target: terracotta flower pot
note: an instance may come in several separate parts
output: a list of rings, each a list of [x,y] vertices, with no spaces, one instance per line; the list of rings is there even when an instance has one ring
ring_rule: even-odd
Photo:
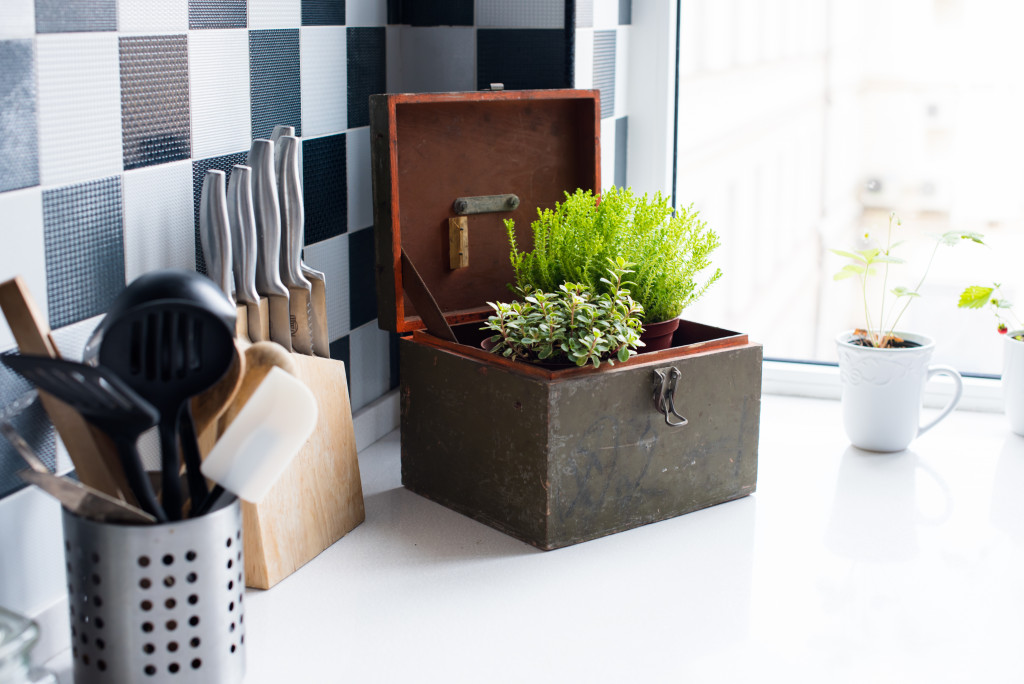
[[[644,324],[642,333],[639,339],[646,345],[638,349],[638,353],[643,353],[662,350],[671,347],[673,336],[680,323],[679,317],[664,321]]]

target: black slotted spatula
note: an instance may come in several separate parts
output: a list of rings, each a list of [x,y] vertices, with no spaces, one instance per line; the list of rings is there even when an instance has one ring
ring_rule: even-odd
[[[161,447],[163,506],[169,519],[176,520],[181,518],[182,498],[179,480],[178,438],[179,433],[193,510],[198,510],[209,491],[200,469],[201,463],[190,406],[190,399],[215,384],[230,366],[235,354],[233,330],[225,325],[215,312],[201,306],[184,302],[158,301],[121,312],[105,331],[99,352],[99,364],[112,370],[136,391],[156,407],[160,414],[159,427]]]
[[[5,364],[40,389],[56,397],[76,410],[80,415],[105,433],[114,443],[128,483],[141,508],[162,522],[167,519],[157,499],[142,466],[135,443],[141,434],[156,424],[159,416],[155,408],[136,393],[111,371],[66,360],[39,356],[12,355],[2,358]]]

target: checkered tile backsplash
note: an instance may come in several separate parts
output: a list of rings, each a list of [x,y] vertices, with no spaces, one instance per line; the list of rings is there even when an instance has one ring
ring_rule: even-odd
[[[627,0],[0,0],[0,281],[22,274],[59,340],[82,340],[126,283],[154,268],[185,267],[205,272],[197,231],[199,191],[206,169],[229,170],[243,160],[253,137],[267,137],[276,124],[292,125],[303,139],[302,162],[306,208],[305,261],[327,274],[331,355],[347,363],[353,408],[357,410],[397,385],[396,339],[376,326],[367,96],[372,93],[475,89],[499,81],[509,88],[598,87],[602,92],[604,184],[625,182],[626,116],[616,73],[625,51],[620,47],[631,9]],[[10,474],[21,464],[0,439],[0,497],[13,489]],[[16,380],[0,378],[0,407],[24,389]],[[15,347],[6,323],[0,322],[0,354]],[[52,444],[52,434],[30,436],[39,444]],[[62,350],[73,358],[81,349]]]

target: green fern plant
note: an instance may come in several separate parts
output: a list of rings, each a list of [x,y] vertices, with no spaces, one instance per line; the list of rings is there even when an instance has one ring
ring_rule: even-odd
[[[718,268],[705,279],[699,277],[710,265],[710,254],[720,245],[718,235],[703,223],[692,206],[674,213],[670,204],[661,194],[636,196],[630,188],[611,187],[597,199],[592,191],[578,190],[552,209],[538,210],[538,217],[532,224],[534,246],[531,252],[519,251],[515,236],[515,223],[511,220],[505,220],[511,248],[510,259],[514,269],[517,288],[553,292],[563,283],[581,283],[598,293],[610,293],[610,286],[602,282],[609,260],[621,259],[633,265],[630,290],[632,296],[644,309],[646,322],[657,322],[677,317],[688,306],[697,301],[722,274]]]

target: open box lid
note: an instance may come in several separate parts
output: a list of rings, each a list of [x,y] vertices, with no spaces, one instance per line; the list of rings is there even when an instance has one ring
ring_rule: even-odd
[[[380,328],[402,333],[430,327],[432,305],[422,297],[427,290],[449,325],[482,320],[491,312],[486,301],[508,301],[512,295],[506,285],[514,280],[504,219],[514,219],[519,250],[533,249],[531,224],[540,208],[551,208],[575,189],[600,189],[600,110],[597,90],[536,90],[424,94],[387,94],[370,96],[370,113],[378,317]]]

